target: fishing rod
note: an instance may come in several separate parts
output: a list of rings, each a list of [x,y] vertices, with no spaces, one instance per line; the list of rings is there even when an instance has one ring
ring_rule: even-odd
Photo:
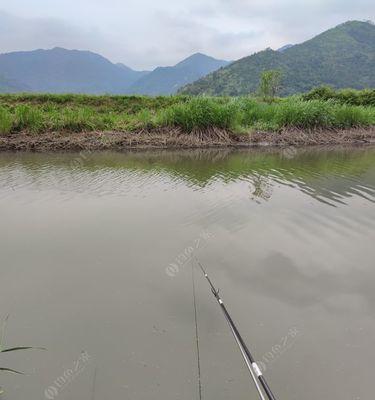
[[[196,260],[209,284],[212,292],[218,303],[229,325],[233,335],[240,350],[243,358],[253,380],[261,400],[266,400],[266,399],[262,390],[263,389],[267,396],[268,400],[276,400],[268,384],[255,360],[241,336],[237,328],[229,314],[219,294],[219,290],[216,289],[200,262]]]

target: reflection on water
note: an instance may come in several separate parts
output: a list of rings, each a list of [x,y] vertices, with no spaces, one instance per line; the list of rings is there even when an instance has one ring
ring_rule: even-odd
[[[197,399],[197,381],[191,284],[191,253],[198,256],[214,278],[243,334],[264,366],[272,386],[280,399],[371,399],[372,386],[375,298],[374,239],[375,217],[375,148],[354,148],[271,150],[207,150],[49,154],[1,153],[0,158],[0,271],[1,275],[0,314],[12,314],[7,336],[10,345],[29,344],[48,346],[48,352],[4,357],[6,365],[33,373],[26,377],[2,376],[0,383],[8,389],[3,399],[80,398],[101,399]],[[203,396],[220,400],[257,398],[229,331],[203,280],[196,274]],[[89,362],[61,388],[50,388],[85,353]]]
[[[86,152],[69,154],[3,154],[0,160],[0,183],[3,189],[13,189],[25,187],[36,190],[49,188],[67,192],[80,192],[98,196],[121,195],[132,190],[137,194],[138,189],[144,189],[151,185],[157,185],[160,181],[169,183],[169,190],[181,184],[196,190],[208,190],[218,182],[229,184],[241,181],[249,183],[249,189],[254,199],[267,200],[272,196],[274,186],[280,184],[297,188],[315,199],[335,206],[345,203],[345,199],[356,195],[371,201],[375,200],[374,172],[371,168],[375,160],[373,148],[333,149],[305,149],[295,150],[293,157],[287,156],[281,151],[270,150],[266,151],[244,150],[240,151],[207,149],[190,151],[164,151],[138,152],[123,154],[110,152],[94,153]]]

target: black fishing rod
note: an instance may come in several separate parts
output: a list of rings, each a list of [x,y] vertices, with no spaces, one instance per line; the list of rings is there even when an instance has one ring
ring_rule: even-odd
[[[243,357],[246,365],[249,371],[254,382],[260,398],[262,400],[266,400],[262,388],[266,394],[268,400],[276,400],[260,369],[252,355],[241,336],[238,330],[228,312],[220,296],[219,297],[219,292],[215,287],[200,262],[196,260],[209,284],[212,292],[222,310],[227,321],[229,325],[234,337]]]

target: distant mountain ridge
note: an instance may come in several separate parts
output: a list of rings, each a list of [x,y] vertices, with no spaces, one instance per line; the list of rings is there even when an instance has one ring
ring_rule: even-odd
[[[303,43],[284,48],[279,51],[268,49],[241,59],[181,89],[179,93],[198,95],[196,94],[219,95],[244,95],[256,92],[262,71],[276,69],[283,71],[283,85],[282,94],[287,95],[307,91],[316,86],[326,84],[338,88],[350,87],[360,89],[368,87],[375,88],[375,25],[369,22],[349,21],[325,32]]]
[[[7,79],[17,83],[27,91],[34,92],[65,93],[89,93],[93,94],[108,93],[121,93],[143,74],[128,68],[121,68],[100,55],[88,51],[70,50],[56,47],[50,50],[40,50],[8,53],[0,55],[0,75]]]
[[[20,84],[20,83],[13,80],[5,77],[2,75],[0,75],[0,93],[7,93],[24,92],[29,90],[29,88],[25,85]]]
[[[69,50],[57,47],[49,50],[24,51],[0,54],[0,92],[80,93],[95,94],[131,94],[166,95],[176,93],[218,95],[244,95],[256,92],[262,71],[276,69],[283,71],[282,96],[307,91],[316,86],[326,84],[338,88],[350,87],[360,89],[367,87],[375,88],[375,25],[369,22],[349,21],[325,32],[301,44],[287,45],[277,50],[268,49],[233,62],[219,60],[200,53],[196,53],[171,67],[159,67],[152,71],[136,71],[121,63],[115,64],[100,55],[89,51]]]
[[[198,53],[182,61],[173,67],[160,67],[152,71],[136,71],[121,63],[115,64],[98,54],[87,51],[65,49],[57,47],[49,50],[43,50],[25,51],[0,54],[0,92],[78,93],[97,94],[149,94],[154,95],[175,93],[182,86],[193,81],[229,63]]]
[[[151,71],[146,70],[138,71],[134,70],[122,63],[116,63],[115,65],[128,72],[128,74],[132,75],[134,77],[135,81],[146,75],[150,73]]]
[[[135,94],[158,95],[162,94],[164,95],[176,93],[179,88],[200,78],[229,64],[229,61],[219,60],[200,53],[196,53],[175,65],[176,66],[164,67],[159,67],[143,77],[130,86],[129,92]]]

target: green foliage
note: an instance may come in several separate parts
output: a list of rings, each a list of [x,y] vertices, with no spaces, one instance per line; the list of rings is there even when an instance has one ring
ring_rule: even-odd
[[[134,117],[134,119],[135,125],[140,126],[138,127],[146,129],[148,128],[152,128],[153,126],[153,116],[150,110],[146,109],[143,109],[138,112]]]
[[[3,135],[8,134],[11,132],[13,125],[13,117],[11,113],[6,109],[4,107],[0,107],[0,135]]]
[[[358,106],[342,105],[332,101],[324,101],[316,100],[304,101],[297,97],[293,97],[274,103],[270,103],[260,102],[250,98],[241,98],[237,100],[237,105],[239,112],[240,126],[255,130],[276,131],[286,128],[315,129],[336,129],[356,127],[363,127],[375,125],[375,108],[362,107]]]
[[[27,105],[20,105],[15,110],[15,122],[14,129],[20,131],[27,129],[28,130],[33,133],[37,133],[43,130],[44,126],[43,116],[40,110],[34,107],[31,107]]]
[[[278,70],[283,72],[283,86],[280,93],[284,96],[306,92],[317,86],[328,84],[338,88],[350,87],[358,89],[375,88],[375,75],[374,71],[375,59],[375,26],[369,23],[356,21],[349,21],[323,33],[308,41],[291,47],[281,52],[268,49],[241,59],[190,84],[181,89],[180,93],[191,95],[225,95],[238,96],[256,92],[262,72],[266,70]]]
[[[177,127],[187,132],[215,127],[241,133],[257,130],[266,131],[278,131],[284,128],[299,128],[303,129],[330,128],[338,129],[350,127],[375,125],[375,107],[366,107],[341,103],[336,99],[321,100],[315,99],[305,101],[303,97],[276,98],[271,102],[251,97],[170,97],[154,99],[134,97],[121,98],[121,102],[125,107],[119,107],[119,99],[100,97],[100,99],[89,96],[64,96],[60,97],[46,95],[33,96],[28,101],[23,96],[19,102],[15,101],[16,96],[0,97],[0,133],[5,134],[23,132],[38,134],[44,132],[83,132],[102,131],[135,132],[144,129],[149,130],[159,127]]]
[[[261,74],[259,86],[259,95],[266,101],[272,101],[276,96],[279,92],[281,87],[282,72],[277,70],[271,70],[267,71],[263,71]]]
[[[329,86],[320,86],[303,95],[302,98],[305,100],[334,100],[339,103],[352,105],[371,106],[375,107],[375,89],[370,89],[360,90],[350,89],[336,90]]]
[[[74,132],[92,131],[99,130],[104,130],[111,125],[110,122],[105,124],[101,115],[95,113],[92,109],[85,107],[77,110],[67,109],[62,113],[61,117],[56,120],[56,125],[60,130],[64,130]]]
[[[335,126],[335,121],[334,117],[335,111],[334,104],[329,102],[313,101],[304,102],[295,100],[288,100],[280,104],[275,114],[275,119],[279,127],[286,127],[309,128],[307,129],[316,128],[330,128]]]
[[[53,107],[57,110],[65,109],[66,107],[75,108],[89,107],[95,109],[96,112],[103,112],[108,113],[108,111],[119,112],[125,112],[129,114],[135,114],[143,109],[157,110],[173,104],[183,102],[188,100],[188,96],[160,96],[156,97],[138,96],[114,96],[106,95],[100,96],[92,95],[58,94],[25,94],[0,94],[0,104],[18,105],[22,104],[47,107],[45,106]]]
[[[232,129],[236,125],[238,114],[238,109],[233,101],[222,104],[214,99],[203,97],[196,97],[183,104],[177,104],[168,108],[159,115],[158,120],[158,125],[181,127],[184,131],[189,132],[196,128],[203,128],[216,127],[226,129]]]
[[[341,105],[335,106],[335,126],[339,128],[360,127],[375,125],[375,108],[371,108],[359,106]]]

